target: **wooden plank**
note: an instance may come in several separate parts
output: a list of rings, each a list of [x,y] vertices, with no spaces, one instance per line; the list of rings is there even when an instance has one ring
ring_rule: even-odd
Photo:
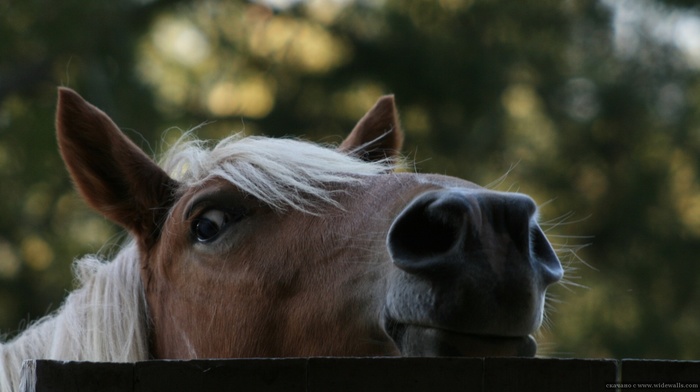
[[[618,364],[616,360],[560,359],[484,358],[292,358],[288,359],[243,359],[176,361],[150,361],[134,363],[99,363],[40,360],[26,361],[23,367],[23,392],[146,392],[169,391],[195,392],[210,390],[241,390],[249,392],[346,392],[355,391],[378,392],[467,391],[480,392],[511,391],[515,392],[592,391],[622,391],[632,388],[632,384],[661,384],[656,387],[645,385],[644,390],[668,390],[673,389],[700,390],[700,361],[623,360],[620,366],[621,378],[616,382]]]
[[[430,392],[435,391],[448,392],[481,391],[484,360],[475,358],[310,358],[308,366],[308,392]]]
[[[620,382],[625,387],[620,390],[629,389],[643,389],[647,391],[690,390],[700,390],[700,361],[680,361],[658,360],[624,359],[621,364],[621,370],[622,374]]]
[[[157,361],[151,361],[135,363],[133,392],[211,391],[224,390],[236,390],[252,392],[305,392],[306,386],[306,359],[232,359],[228,360]]]
[[[233,359],[227,360],[159,361],[150,361],[134,363],[110,363],[68,362],[44,360],[26,361],[23,370],[23,392],[82,392],[86,391],[109,392],[135,392],[184,391],[189,392],[213,390],[242,390],[252,392],[304,392],[306,388],[306,359]]]
[[[566,359],[486,358],[484,376],[484,392],[508,391],[515,392],[527,392],[531,391],[546,392],[558,392],[562,391],[575,392],[604,391],[606,384],[615,383],[617,371],[617,360]]]
[[[22,392],[74,392],[83,391],[106,392],[131,392],[133,385],[133,375],[134,363],[110,363],[72,362],[41,360],[33,360],[24,362],[22,373]]]

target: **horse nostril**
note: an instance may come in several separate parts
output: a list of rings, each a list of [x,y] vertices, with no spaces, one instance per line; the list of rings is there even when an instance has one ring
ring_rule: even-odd
[[[387,241],[389,250],[396,265],[405,271],[414,273],[425,269],[434,267],[459,244],[463,242],[469,231],[475,237],[480,225],[481,218],[477,205],[473,204],[463,195],[450,193],[428,193],[418,198],[402,212],[390,229]]]
[[[560,281],[563,277],[564,272],[560,262],[551,245],[542,231],[538,226],[533,233],[532,244],[532,254],[541,265],[543,281],[546,286]]]
[[[507,233],[513,243],[523,257],[531,262],[536,269],[538,275],[545,286],[559,281],[563,275],[561,264],[552,247],[542,230],[534,220],[537,209],[535,202],[529,196],[518,194],[501,195],[488,204],[490,209],[490,218],[492,226],[496,232]]]
[[[510,194],[506,195],[499,195],[499,201],[492,202],[490,205],[494,212],[492,220],[492,224],[496,231],[500,231],[499,227],[501,224],[505,226],[503,230],[508,234],[522,254],[526,254],[530,251],[532,230],[532,221],[537,209],[535,202],[527,196],[518,194]]]
[[[462,268],[468,260],[500,270],[502,275],[511,273],[538,276],[537,280],[548,285],[560,280],[563,272],[559,261],[544,234],[534,220],[537,208],[533,200],[525,195],[489,192],[475,193],[448,191],[434,191],[421,195],[408,205],[393,223],[387,236],[387,247],[395,265],[406,272],[413,274],[432,275],[451,271],[456,272],[455,268]],[[529,265],[535,270],[515,268],[509,267]]]

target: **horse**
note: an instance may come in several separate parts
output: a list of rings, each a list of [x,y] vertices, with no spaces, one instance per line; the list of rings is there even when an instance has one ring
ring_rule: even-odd
[[[393,96],[382,96],[336,148],[300,140],[233,135],[212,145],[189,137],[173,146],[160,166],[123,134],[110,117],[69,88],[60,87],[55,124],[59,149],[73,183],[88,205],[128,231],[131,238],[110,262],[92,255],[75,262],[79,285],[56,312],[37,321],[14,339],[0,346],[0,390],[11,391],[18,386],[21,360],[33,358],[68,360],[130,362],[154,359],[339,356],[535,356],[537,345],[532,335],[542,324],[547,288],[562,279],[563,267],[538,223],[538,206],[528,195],[493,191],[456,177],[400,171],[403,137]]]

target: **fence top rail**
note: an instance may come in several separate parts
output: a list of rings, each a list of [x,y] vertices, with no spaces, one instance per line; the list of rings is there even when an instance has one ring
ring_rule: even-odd
[[[32,360],[24,362],[21,392],[86,391],[112,391],[117,392],[235,390],[254,392],[388,391],[414,392],[421,391],[544,391],[560,391],[623,390],[622,386],[633,383],[653,383],[663,390],[663,385],[682,385],[683,389],[700,390],[700,361],[629,359],[483,358],[340,358],[313,357],[309,358],[274,358],[195,360],[182,361],[162,360],[128,363],[67,362],[44,360]]]

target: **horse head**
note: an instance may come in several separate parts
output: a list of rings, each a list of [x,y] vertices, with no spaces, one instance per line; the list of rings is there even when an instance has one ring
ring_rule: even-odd
[[[128,230],[138,244],[141,278],[148,311],[151,356],[158,358],[394,355],[449,356],[535,355],[536,345],[531,336],[542,323],[546,289],[562,278],[563,268],[537,222],[537,206],[527,195],[492,191],[455,177],[394,171],[403,136],[392,96],[382,97],[335,150],[296,140],[232,137],[209,149],[192,142],[176,148],[163,169],[131,142],[107,115],[69,89],[61,88],[59,95],[57,129],[61,153],[77,189],[92,207]]]

